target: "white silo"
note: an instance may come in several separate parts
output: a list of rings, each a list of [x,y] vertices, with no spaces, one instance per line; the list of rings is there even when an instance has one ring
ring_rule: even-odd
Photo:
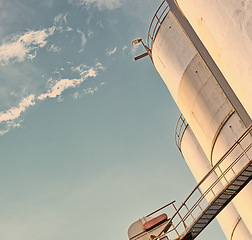
[[[251,79],[252,73],[252,66],[251,62],[252,56],[252,1],[248,0],[244,1],[240,0],[187,0],[177,0],[177,4],[188,20],[210,53],[231,86],[234,90],[250,115],[252,115],[252,106],[251,102],[252,94],[252,83]]]
[[[181,115],[180,120],[182,117],[183,121],[178,121],[176,132],[177,139],[176,143],[193,175],[196,181],[200,182],[204,177],[212,168],[210,163],[188,124],[187,125]],[[237,211],[233,203],[231,201],[217,217],[217,219],[227,239],[236,240],[241,240],[239,239],[247,240],[251,240],[251,235],[244,222]],[[208,187],[216,181],[218,175],[212,174],[202,186],[201,189],[203,192],[207,190]],[[220,183],[213,189],[214,193],[219,191],[224,186]],[[210,201],[214,194],[206,195],[207,200]]]
[[[252,99],[250,92],[250,80],[247,79],[249,70],[246,72],[245,69],[249,69],[252,65],[249,61],[243,71],[245,80],[242,83],[242,87],[239,86],[237,80],[229,80],[229,76],[226,72],[224,64],[233,65],[229,62],[225,63],[230,57],[221,58],[221,62],[214,62],[205,47],[200,41],[192,29],[187,30],[179,18],[175,10],[184,18],[180,11],[173,0],[164,0],[155,15],[151,24],[148,36],[148,47],[145,47],[157,71],[164,81],[180,110],[189,124],[190,128],[186,129],[181,144],[181,150],[185,158],[197,181],[201,179],[237,141],[244,133],[251,124],[250,110]],[[252,196],[252,183],[250,183],[234,198],[233,203],[228,206],[219,217],[219,221],[228,239],[239,239],[239,235],[243,239],[252,239],[252,206],[251,202]],[[231,166],[233,173],[228,175],[223,180],[223,184],[233,178],[252,158],[251,143],[252,141],[251,134],[247,134],[243,141],[242,145],[233,150],[231,154],[227,155],[225,163],[216,172],[216,179],[227,168]],[[192,12],[197,5],[193,5],[192,1],[185,1],[181,0],[181,8],[189,10],[184,12],[185,17],[188,11],[193,16]],[[231,165],[235,159],[239,159],[238,165],[232,166]],[[248,89],[242,98],[241,88]],[[213,47],[209,46],[214,52],[215,45],[213,40]],[[247,146],[249,150],[242,155]],[[231,40],[235,46],[237,40]],[[221,182],[216,188],[222,188]],[[209,41],[214,38],[210,34]],[[231,88],[226,80],[228,78]],[[194,152],[189,150],[194,148]],[[190,4],[190,10],[187,9]]]
[[[197,51],[171,11],[170,10],[160,25],[158,30],[153,38],[151,50],[153,62],[155,67],[167,86],[179,108],[189,124],[209,160],[214,164],[220,159],[246,129],[225,95]],[[252,198],[252,184],[250,183],[243,191],[243,200],[236,203],[236,207],[246,223],[252,233],[252,219],[251,215],[252,209],[250,202]],[[251,137],[249,134],[248,141],[251,142]]]

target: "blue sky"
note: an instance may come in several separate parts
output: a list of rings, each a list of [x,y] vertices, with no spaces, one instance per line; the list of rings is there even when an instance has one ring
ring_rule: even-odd
[[[174,128],[180,114],[167,89],[148,58],[134,62],[133,57],[144,52],[141,46],[133,47],[130,42],[137,37],[146,38],[150,22],[161,1],[149,0],[20,0],[0,1],[0,35],[1,39],[0,52],[0,146],[1,151],[0,170],[0,238],[8,240],[50,240],[85,239],[126,240],[128,226],[139,218],[173,200],[179,205],[195,186],[195,181],[175,145],[174,140]],[[214,223],[197,239],[226,239]]]

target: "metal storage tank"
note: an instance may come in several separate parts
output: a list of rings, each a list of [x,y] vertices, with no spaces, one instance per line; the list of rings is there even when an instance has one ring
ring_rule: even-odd
[[[153,63],[155,67],[167,86],[182,113],[185,117],[208,159],[213,165],[217,162],[246,130],[244,124],[224,93],[220,87],[212,73],[191,41],[170,9],[162,7],[157,12],[151,25],[149,33],[149,46]],[[251,217],[252,207],[251,203],[252,195],[252,182],[246,186],[242,192],[242,198],[235,199],[235,205],[237,209],[251,233],[252,233],[252,215]],[[245,164],[248,159],[244,158],[237,167],[234,172],[239,171]],[[237,150],[233,155],[229,156],[231,161],[239,156],[241,150]],[[245,142],[246,147],[251,143],[251,135],[247,135]],[[251,151],[247,153],[247,158],[251,159],[252,155]],[[162,5],[167,5],[165,0]],[[248,102],[252,102],[251,97]],[[248,122],[251,124],[251,118]]]
[[[205,177],[212,167],[189,125],[188,125],[183,117],[184,116],[180,116],[178,123],[176,127],[176,143],[188,166],[193,174],[196,181],[199,182]],[[217,219],[227,239],[234,240],[238,240],[242,239],[251,240],[251,235],[244,222],[237,211],[233,203],[231,202],[225,208],[217,217]],[[203,192],[216,181],[218,175],[212,174],[202,186],[201,189]],[[210,201],[214,194],[216,194],[224,186],[220,183],[213,188],[213,193],[206,195],[207,200]]]
[[[208,50],[239,98],[250,115],[252,117],[252,106],[251,102],[252,94],[252,81],[251,83],[252,70],[252,0],[203,0],[176,0],[177,4],[192,26]]]
[[[179,148],[194,176],[198,184],[178,209],[172,202],[132,224],[129,230],[129,240],[146,239],[156,240],[166,238],[166,234],[177,234],[176,240],[181,239],[194,239],[219,212],[218,219],[227,239],[252,239],[252,206],[251,202],[252,196],[252,184],[251,180],[252,166],[252,140],[251,133],[252,129],[251,110],[251,84],[248,77],[252,70],[250,61],[239,67],[239,58],[251,41],[242,39],[248,37],[252,30],[248,29],[247,34],[236,37],[226,34],[217,33],[223,38],[214,38],[215,27],[210,30],[195,25],[200,25],[199,18],[201,10],[206,4],[206,17],[212,13],[211,19],[216,22],[221,16],[215,19],[216,12],[212,12],[214,4],[221,5],[221,1],[215,0],[202,2],[198,0],[187,1],[179,0],[179,6],[176,0],[163,0],[152,21],[148,34],[148,42],[146,47],[141,39],[136,39],[133,43],[142,43],[147,52],[135,58],[136,59],[149,55],[157,71],[163,80],[189,125],[185,127],[182,135],[177,134],[179,138]],[[172,206],[177,212],[169,219],[163,215],[154,217],[159,211],[163,211],[166,206]],[[230,0],[231,5],[229,12],[241,7],[241,1],[235,5],[236,0]],[[188,13],[189,18],[205,45],[201,41],[185,17]],[[240,63],[248,61],[250,57],[250,44],[247,54]],[[231,16],[227,12],[221,25],[225,27],[226,22]],[[240,25],[249,27],[250,21],[246,12],[247,24],[240,20]],[[183,218],[180,214],[180,210],[184,208],[187,212]],[[228,53],[225,44],[235,47]],[[188,200],[193,200],[192,208],[187,207]],[[194,209],[199,217],[195,220],[193,213]],[[236,28],[231,26],[229,31],[237,30],[235,34],[239,32]],[[236,177],[245,170],[247,175]],[[224,192],[226,192],[225,198],[219,198]],[[176,230],[182,225],[182,233]],[[238,80],[239,74],[242,78],[242,84]],[[204,204],[203,200],[207,203],[202,208],[199,203]],[[175,218],[178,217],[178,223],[174,223]],[[245,3],[250,7],[250,0]],[[209,29],[215,25],[208,24]],[[171,225],[173,230],[167,232]],[[192,199],[196,194],[196,202]],[[191,222],[187,222],[189,218],[193,218]],[[199,206],[200,214],[196,211]],[[200,21],[205,20],[200,16]],[[211,215],[211,211],[217,213]],[[214,60],[209,53],[213,54]],[[232,66],[237,67],[234,71]],[[230,36],[229,40],[224,38]],[[199,4],[199,9],[195,10]]]

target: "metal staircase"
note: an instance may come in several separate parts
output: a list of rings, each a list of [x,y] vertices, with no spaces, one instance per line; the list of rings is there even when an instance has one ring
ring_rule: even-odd
[[[252,161],[250,161],[236,178],[225,187],[212,201],[204,210],[200,216],[195,220],[191,227],[187,228],[185,232],[179,239],[185,239],[190,236],[193,239],[197,237],[200,233],[221,211],[243,188],[247,185],[252,178]]]
[[[145,239],[158,240],[167,239],[186,240],[195,239],[203,230],[252,179],[252,124],[209,172],[194,189],[178,209],[175,207],[174,201],[146,216],[147,217],[154,217],[161,213],[167,213],[167,215],[172,216],[165,222],[150,231],[145,231],[130,239],[133,240],[147,240]],[[201,189],[206,182],[208,187],[203,193]]]

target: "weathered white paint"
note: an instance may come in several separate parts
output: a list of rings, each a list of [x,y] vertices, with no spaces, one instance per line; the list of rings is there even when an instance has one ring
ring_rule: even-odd
[[[249,114],[252,116],[252,106],[251,102],[252,96],[252,79],[251,81],[252,72],[252,0],[189,0],[177,0],[178,5],[210,53],[217,64],[242,103]]]
[[[194,176],[197,182],[200,182],[204,177],[211,169],[211,165],[200,145],[193,133],[189,125],[188,125],[183,135],[181,143],[181,151],[187,164]],[[247,228],[236,209],[233,203],[231,201],[226,208],[216,217],[227,239],[240,240],[240,239],[247,240],[251,240],[251,235]],[[217,179],[217,175],[211,174],[211,176],[201,188],[202,192],[206,191],[211,184]],[[213,190],[216,195],[220,189],[221,190],[224,187],[220,182]],[[206,196],[206,197],[209,202],[214,195],[210,194]]]
[[[236,140],[243,134],[244,130],[237,122],[239,122],[239,119],[236,114],[233,114],[227,121],[221,130],[219,134],[213,147],[213,152],[211,161],[213,165],[222,157],[233,144],[235,140]],[[252,181],[238,194],[238,196],[234,198],[233,203],[235,204],[236,208],[242,217],[247,226],[252,234],[252,215],[251,217],[252,210],[252,206],[251,202],[252,198]],[[228,163],[233,161],[242,153],[242,149],[238,146],[227,159],[227,164],[222,164],[222,169],[228,168]],[[233,167],[234,172],[239,172],[248,161],[248,157],[244,156],[239,163]],[[244,149],[252,143],[251,136],[252,135],[248,135],[241,144]],[[231,179],[235,174],[231,172],[226,175],[227,179]],[[246,155],[251,159],[252,157],[252,149]],[[226,181],[223,179],[224,183]]]
[[[221,90],[219,86],[183,31],[170,11],[160,26],[160,28],[153,44],[152,52],[153,62],[157,70],[167,86],[177,104],[190,126],[209,160],[214,164],[227,151],[245,130],[243,125],[240,120]],[[250,184],[240,194],[243,198],[236,198],[236,207],[250,231],[252,233],[252,218],[251,214],[252,210],[252,206],[249,202],[252,198],[252,190]],[[247,209],[247,213],[238,209],[238,208]],[[251,142],[250,134],[247,140]],[[241,162],[242,167],[245,164]],[[234,160],[230,159],[231,163]]]
[[[252,115],[252,63],[252,0],[205,0],[207,1],[195,0],[190,1],[184,0],[177,0],[178,5],[208,50],[237,95],[249,114]],[[223,128],[219,138],[217,140],[213,150],[213,155],[212,162],[215,163],[225,152],[232,144],[233,140],[238,138],[244,131],[236,123],[237,121],[233,115]],[[234,200],[238,210],[252,233],[252,217],[250,213],[252,212],[252,204],[249,204],[252,198],[252,182],[238,195],[243,196],[243,202]],[[230,129],[234,134],[230,135]],[[223,135],[227,136],[224,138],[220,137]],[[250,135],[248,140],[251,142]]]
[[[153,44],[152,54],[154,65],[167,86],[177,104],[193,131],[198,140],[200,138],[200,143],[206,154],[210,159],[212,148],[212,144],[218,131],[220,125],[233,109],[225,97],[215,80],[198,54],[178,24],[171,12],[169,12],[159,29],[158,33]],[[241,127],[242,127],[242,124],[238,123]]]
[[[179,27],[179,26],[173,15],[169,13],[163,22],[159,30],[154,43],[152,50],[152,54],[154,65],[157,65],[161,67],[156,67],[156,69],[162,77],[166,85],[169,86],[169,90],[171,93],[175,101],[177,100],[178,89],[180,84],[180,81],[183,75],[185,70],[190,62],[197,53],[195,49],[189,44],[187,39],[183,32]]]

